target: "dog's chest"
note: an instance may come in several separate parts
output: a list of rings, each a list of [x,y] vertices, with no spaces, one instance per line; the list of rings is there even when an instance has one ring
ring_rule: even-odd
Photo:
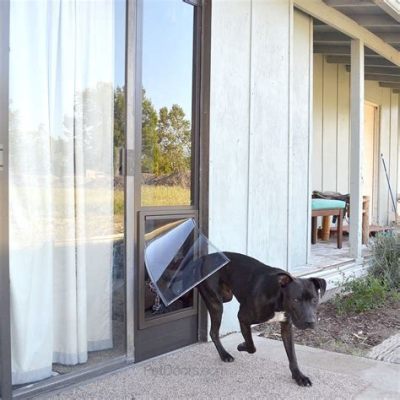
[[[273,318],[270,319],[265,322],[271,323],[269,322],[286,322],[287,320],[287,316],[285,312],[283,311],[279,312],[275,312]]]

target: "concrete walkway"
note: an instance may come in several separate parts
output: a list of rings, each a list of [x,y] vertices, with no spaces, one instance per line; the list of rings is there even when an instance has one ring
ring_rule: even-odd
[[[281,342],[253,336],[258,351],[253,355],[240,353],[235,348],[242,340],[241,334],[231,334],[224,338],[223,342],[227,349],[235,358],[234,363],[224,363],[220,361],[212,343],[203,343],[194,345],[147,362],[138,364],[97,379],[87,384],[45,397],[58,400],[71,399],[111,399],[115,400],[150,399],[281,399],[289,400],[310,399],[333,399],[337,400],[362,399],[400,399],[400,365],[340,354],[302,346],[296,346],[298,359],[301,370],[312,379],[313,387],[298,387],[291,378],[285,351]]]

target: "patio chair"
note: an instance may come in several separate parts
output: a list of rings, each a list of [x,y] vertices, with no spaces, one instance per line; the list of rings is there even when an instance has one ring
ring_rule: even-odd
[[[316,244],[317,240],[317,218],[320,216],[324,217],[335,216],[337,217],[337,247],[342,249],[343,228],[343,219],[344,213],[346,206],[346,202],[339,200],[317,199],[312,199],[312,229],[311,240],[312,244]]]

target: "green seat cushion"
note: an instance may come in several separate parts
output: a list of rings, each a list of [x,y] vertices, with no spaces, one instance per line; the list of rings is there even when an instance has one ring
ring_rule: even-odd
[[[344,209],[346,204],[344,201],[339,200],[319,199],[312,199],[312,210],[319,210],[340,209]]]

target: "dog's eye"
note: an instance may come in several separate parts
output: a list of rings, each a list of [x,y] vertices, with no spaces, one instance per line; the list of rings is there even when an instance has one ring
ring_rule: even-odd
[[[299,299],[295,298],[294,297],[293,302],[298,303],[299,301]]]
[[[318,300],[317,298],[313,298],[312,301],[313,304],[315,304],[319,301]]]

